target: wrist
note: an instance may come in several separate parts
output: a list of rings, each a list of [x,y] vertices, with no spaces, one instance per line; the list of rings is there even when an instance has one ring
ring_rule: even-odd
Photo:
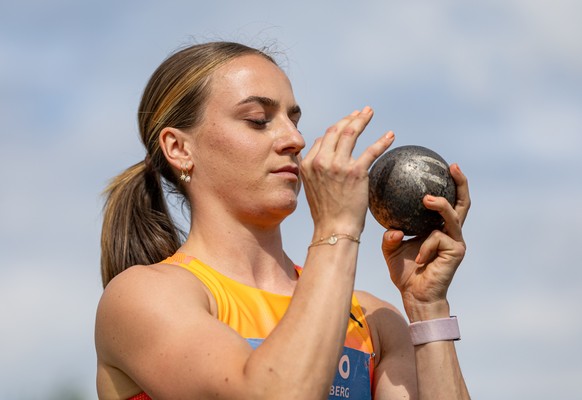
[[[312,243],[326,239],[334,235],[349,237],[351,237],[359,239],[363,230],[355,226],[340,227],[336,225],[324,226],[326,227],[321,226],[315,227],[311,243]]]
[[[334,246],[339,240],[344,239],[351,241],[358,244],[360,243],[360,238],[349,234],[343,233],[333,233],[326,237],[321,237],[315,240],[310,243],[309,248],[317,246],[325,245],[329,245]]]
[[[411,323],[444,318],[449,318],[450,314],[450,307],[447,300],[443,299],[435,302],[426,303],[424,302],[404,301],[404,308],[409,320]]]

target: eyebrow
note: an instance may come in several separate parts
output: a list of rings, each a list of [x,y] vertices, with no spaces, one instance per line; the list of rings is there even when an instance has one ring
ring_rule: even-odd
[[[268,97],[260,96],[250,96],[237,103],[237,105],[242,105],[252,103],[257,103],[263,106],[276,108],[280,106],[279,101]],[[302,114],[301,109],[298,105],[294,105],[288,110],[290,114]]]

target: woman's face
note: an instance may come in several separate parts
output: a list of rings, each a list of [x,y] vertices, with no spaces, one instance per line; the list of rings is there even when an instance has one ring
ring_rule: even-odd
[[[195,213],[199,204],[221,207],[239,219],[256,224],[277,224],[295,209],[300,185],[298,165],[298,156],[305,143],[297,127],[301,113],[296,101],[288,78],[275,64],[258,55],[249,55],[236,58],[218,69],[212,74],[210,93],[202,122],[193,131],[193,144],[192,199]]]

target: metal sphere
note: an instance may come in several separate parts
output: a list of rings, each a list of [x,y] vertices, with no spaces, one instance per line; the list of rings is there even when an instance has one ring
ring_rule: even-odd
[[[452,206],[456,202],[456,185],[450,173],[448,164],[438,153],[424,147],[410,145],[395,148],[385,153],[374,163],[369,173],[369,209],[376,220],[384,227],[403,231],[405,235],[410,236],[425,235],[436,229],[441,229],[444,220],[437,212],[427,209],[422,202],[423,197],[428,194],[440,197],[445,197]]]

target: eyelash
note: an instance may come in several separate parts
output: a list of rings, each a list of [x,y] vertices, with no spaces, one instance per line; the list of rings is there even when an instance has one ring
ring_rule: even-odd
[[[261,128],[264,128],[267,124],[268,123],[272,121],[268,119],[248,119],[247,121],[250,123],[255,125]],[[294,124],[297,128],[298,124],[298,120],[296,123],[294,120]]]
[[[254,119],[247,120],[247,121],[257,126],[262,128],[265,127],[268,122],[270,122],[270,120],[264,119],[258,119],[254,120]]]

